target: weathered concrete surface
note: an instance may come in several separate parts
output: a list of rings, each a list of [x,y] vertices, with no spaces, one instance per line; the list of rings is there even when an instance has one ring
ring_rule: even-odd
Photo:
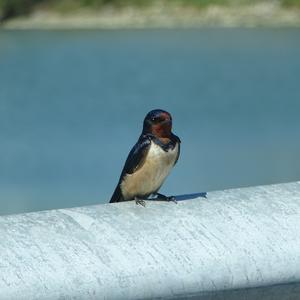
[[[300,299],[300,182],[294,183],[238,189],[208,193],[207,199],[202,197],[177,203],[165,203],[147,202],[147,207],[138,206],[133,202],[66,209],[0,217],[0,299],[52,299],[188,299],[242,299],[293,300]]]

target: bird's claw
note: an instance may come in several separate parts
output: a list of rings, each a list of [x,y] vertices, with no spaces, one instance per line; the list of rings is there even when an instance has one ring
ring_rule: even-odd
[[[146,206],[146,202],[142,199],[137,198],[135,199],[136,205],[142,205],[144,208]]]

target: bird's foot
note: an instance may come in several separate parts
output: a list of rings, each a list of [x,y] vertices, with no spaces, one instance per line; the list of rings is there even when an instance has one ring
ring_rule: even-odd
[[[177,204],[177,201],[175,197],[173,196],[166,196],[162,194],[158,193],[156,193],[157,197],[156,200],[158,201],[162,201],[175,202],[173,203]]]
[[[146,206],[146,202],[142,199],[135,197],[135,201],[137,205],[142,205],[144,208]]]

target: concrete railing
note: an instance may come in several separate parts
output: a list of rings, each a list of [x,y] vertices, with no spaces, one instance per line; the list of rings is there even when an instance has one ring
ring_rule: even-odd
[[[38,212],[0,217],[0,299],[52,300],[61,299],[196,299],[256,300],[261,299],[273,300],[300,299],[300,182],[292,183],[236,189],[208,193],[206,198],[200,197],[176,203],[168,203],[149,201],[145,208],[132,202]],[[180,201],[190,197],[178,197]]]

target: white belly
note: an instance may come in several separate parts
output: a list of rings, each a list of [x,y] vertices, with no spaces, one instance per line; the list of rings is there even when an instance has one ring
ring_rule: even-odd
[[[157,191],[163,183],[169,173],[175,162],[177,157],[178,151],[178,144],[176,144],[175,148],[165,151],[159,146],[152,141],[145,161],[142,167],[132,174],[127,174],[124,179],[121,185],[122,193],[126,201],[132,199],[136,196],[141,196],[139,197],[147,196]]]

